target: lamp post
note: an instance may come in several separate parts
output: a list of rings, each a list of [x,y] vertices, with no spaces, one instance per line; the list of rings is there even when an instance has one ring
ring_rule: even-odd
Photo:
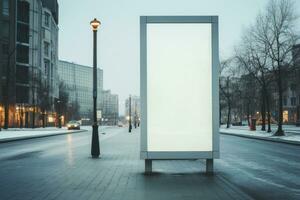
[[[58,128],[62,128],[61,117],[61,103],[62,103],[58,98],[57,103],[57,108],[58,122]]]
[[[129,132],[131,132],[132,128],[131,114],[131,94],[129,97]]]
[[[135,111],[134,124],[135,130],[137,127],[137,105],[135,101]]]
[[[99,139],[98,129],[97,118],[97,72],[97,30],[100,25],[101,25],[100,20],[99,22],[96,18],[90,22],[91,27],[92,25],[93,33],[93,79],[93,116],[92,135],[92,139],[91,154],[93,158],[98,158],[100,154]]]

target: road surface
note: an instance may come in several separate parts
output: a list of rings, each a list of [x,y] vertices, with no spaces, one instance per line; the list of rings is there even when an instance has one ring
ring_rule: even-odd
[[[90,155],[91,131],[80,133],[6,143],[0,144],[0,199],[106,199],[173,199],[296,199],[300,199],[300,146],[276,143],[224,135],[221,135],[221,159],[215,161],[215,176],[205,176],[205,164],[203,160],[191,161],[153,161],[153,175],[149,176],[143,175],[144,163],[139,158],[139,129],[134,129],[132,133],[127,133],[127,129],[114,127],[105,130],[106,135],[100,134],[101,159],[92,159]]]

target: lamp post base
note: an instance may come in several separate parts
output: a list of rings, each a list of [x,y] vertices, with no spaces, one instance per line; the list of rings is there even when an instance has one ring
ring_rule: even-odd
[[[99,141],[98,126],[99,125],[95,124],[92,127],[92,139],[91,154],[93,158],[98,158],[100,154]]]
[[[130,122],[129,129],[129,133],[131,133],[132,127],[131,123]]]

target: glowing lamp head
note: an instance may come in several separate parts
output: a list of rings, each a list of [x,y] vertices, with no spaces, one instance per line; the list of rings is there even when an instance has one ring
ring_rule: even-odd
[[[92,27],[93,31],[97,31],[98,28],[101,24],[100,20],[99,22],[95,17],[94,20],[91,21],[90,24]]]

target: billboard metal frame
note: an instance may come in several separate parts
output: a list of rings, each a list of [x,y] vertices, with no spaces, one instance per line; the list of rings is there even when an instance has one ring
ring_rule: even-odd
[[[206,159],[206,169],[209,174],[213,172],[213,158],[219,158],[220,154],[219,149],[219,77],[219,41],[218,20],[218,16],[141,16],[140,19],[140,84],[141,106],[141,134],[140,141],[141,145],[140,158],[145,160],[145,171],[147,173],[152,171],[152,160],[175,160],[202,159]],[[212,89],[211,93],[212,97],[212,147],[212,151],[148,151],[147,148],[147,80],[147,25],[152,23],[156,24],[165,23],[202,23],[211,24],[212,44]]]

